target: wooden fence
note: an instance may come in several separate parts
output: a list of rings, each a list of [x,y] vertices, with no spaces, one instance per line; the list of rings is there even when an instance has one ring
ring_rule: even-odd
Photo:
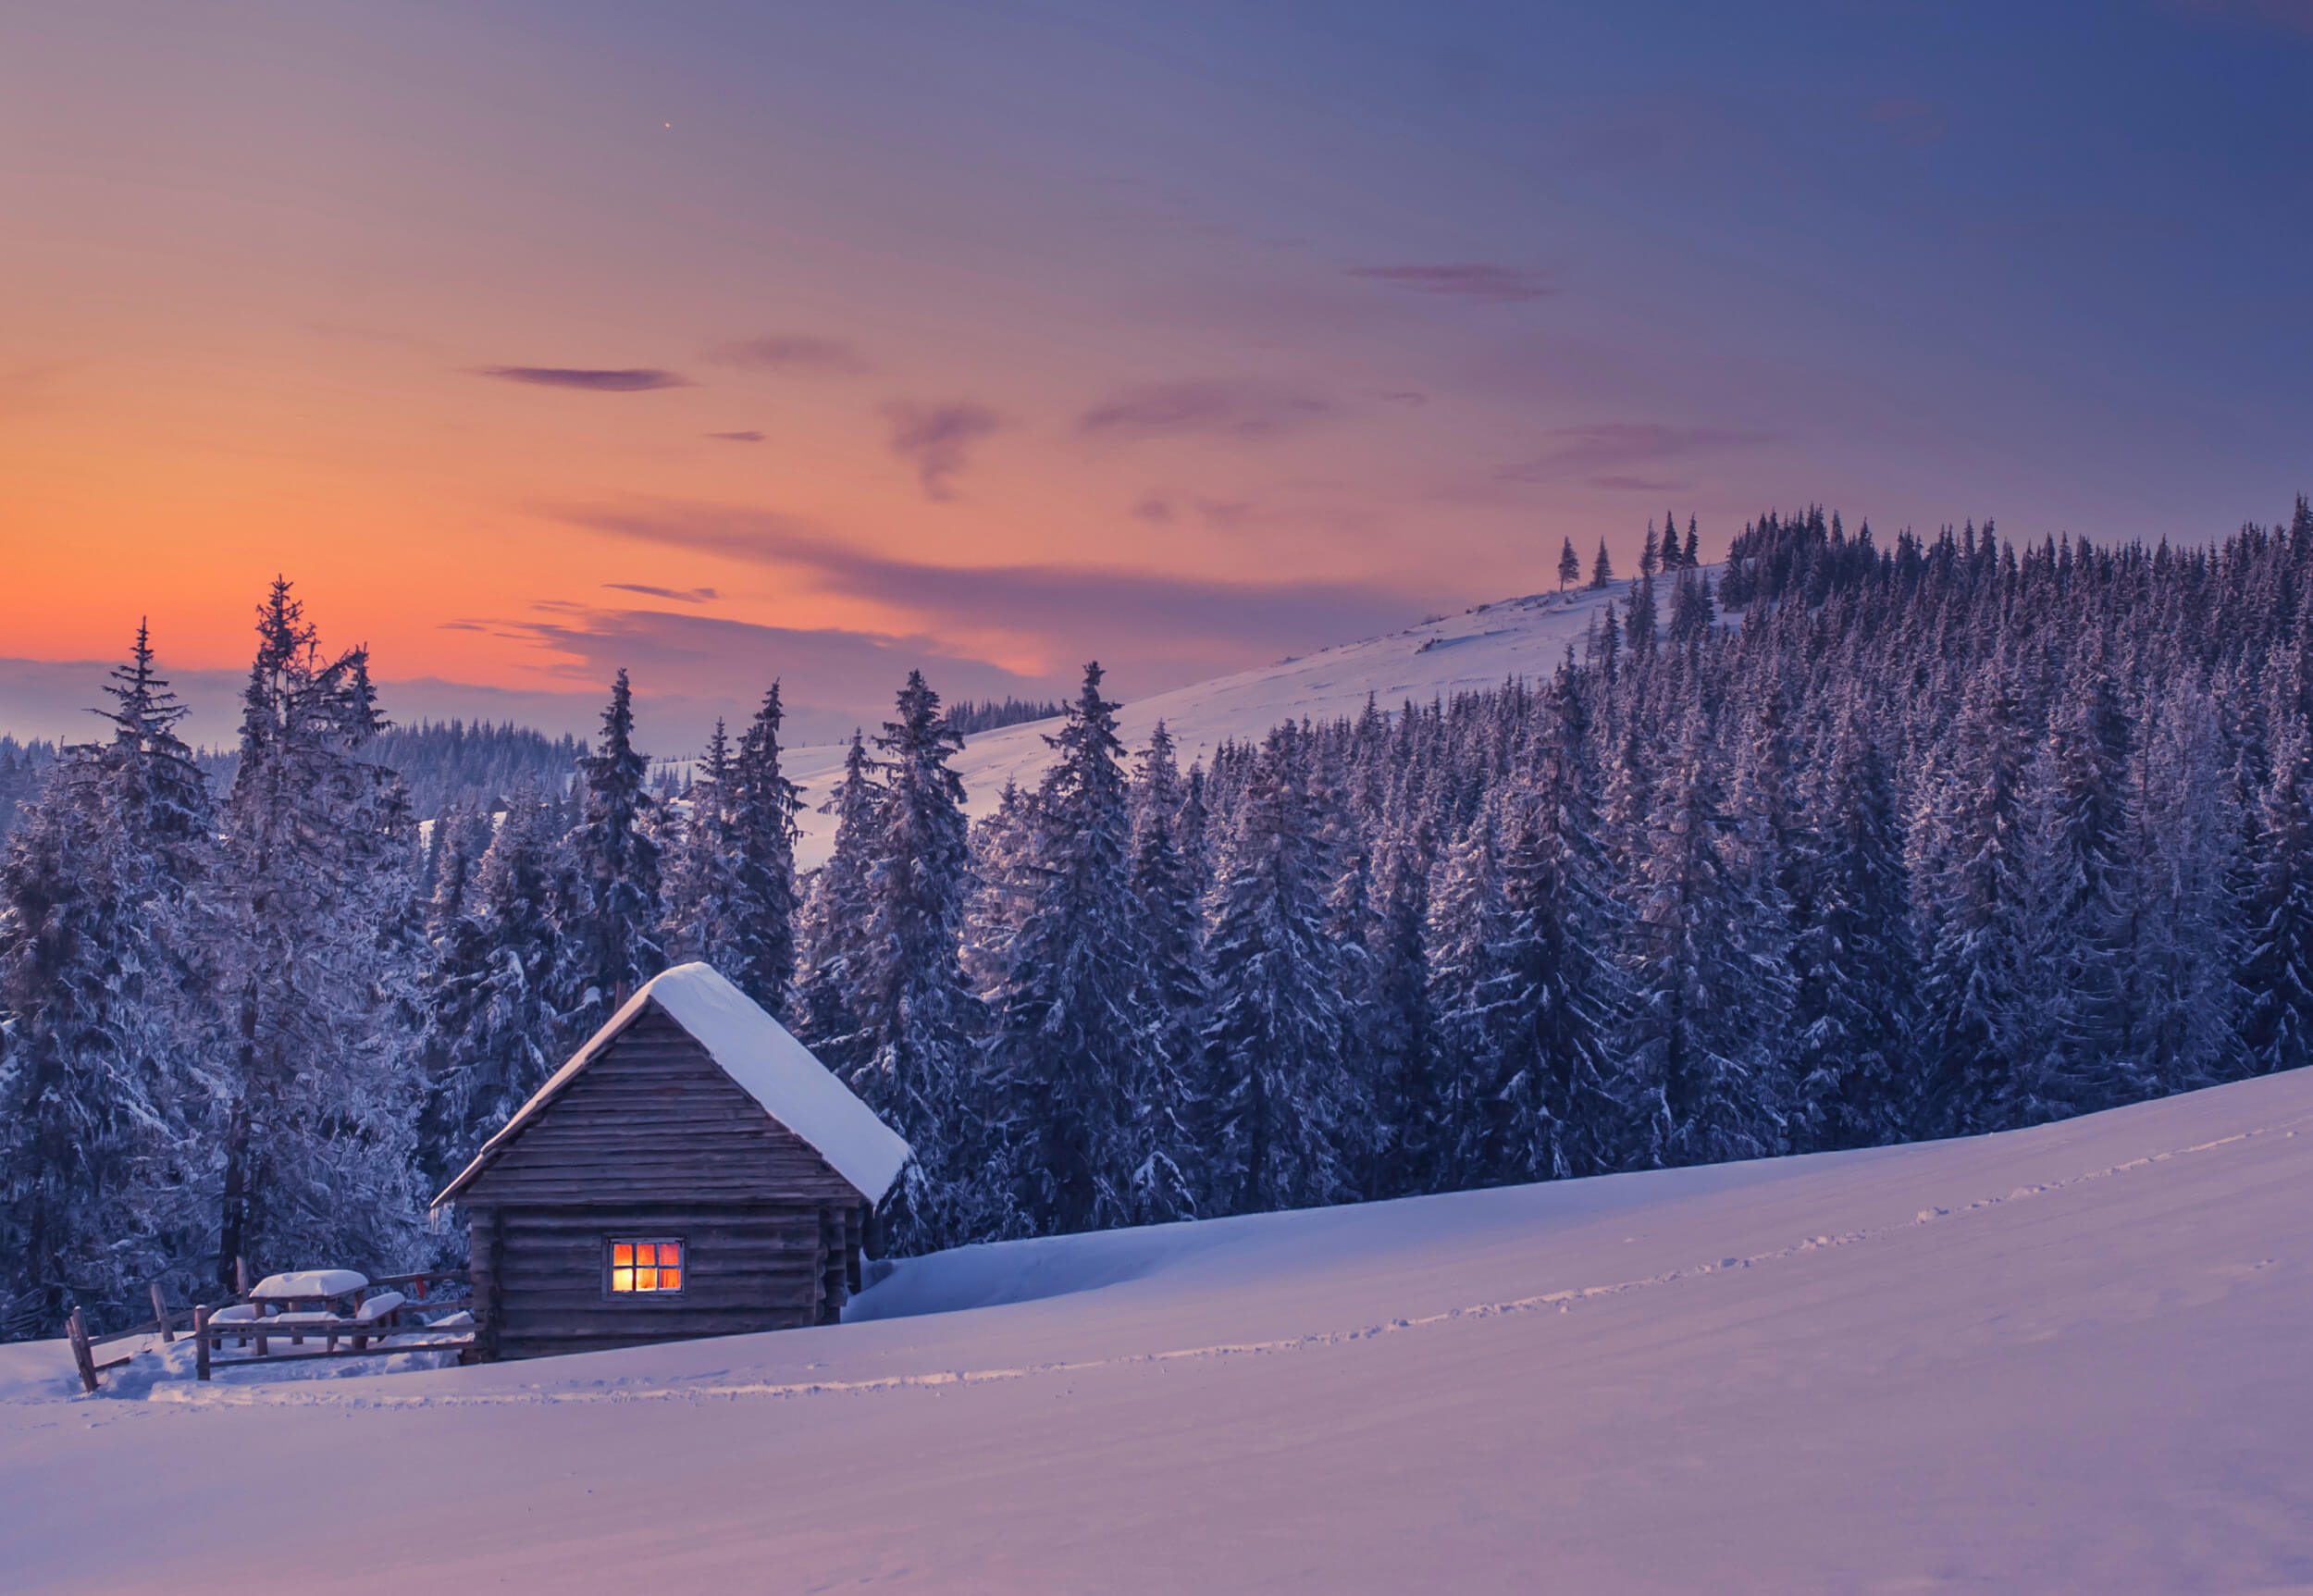
[[[445,1293],[439,1288],[470,1283],[465,1270],[434,1270],[378,1278],[368,1282],[372,1289],[407,1289],[407,1299],[395,1313],[414,1322],[358,1326],[353,1321],[279,1324],[259,1318],[211,1323],[216,1309],[206,1304],[174,1311],[167,1306],[159,1283],[150,1286],[155,1319],[92,1338],[78,1309],[68,1319],[67,1333],[83,1392],[97,1392],[103,1372],[127,1365],[138,1354],[135,1350],[108,1360],[99,1357],[99,1348],[157,1333],[164,1344],[173,1343],[179,1332],[196,1337],[196,1379],[208,1381],[213,1370],[303,1358],[377,1355],[421,1350],[460,1351],[474,1344],[471,1333],[458,1339],[413,1342],[403,1338],[440,1334],[414,1316],[422,1313],[464,1311],[471,1306],[468,1297]],[[270,1342],[284,1340],[296,1346],[309,1336],[326,1342],[322,1349],[273,1353]],[[244,1356],[220,1356],[228,1338],[250,1350]],[[241,1276],[241,1292],[225,1306],[251,1303],[245,1269]]]

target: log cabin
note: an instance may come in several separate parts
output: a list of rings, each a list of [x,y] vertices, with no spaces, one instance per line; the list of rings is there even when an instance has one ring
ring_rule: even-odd
[[[906,1144],[765,1010],[707,964],[691,962],[664,971],[643,986],[491,1138],[433,1201],[437,1212],[452,1204],[469,1224],[476,1327],[470,1360],[491,1361],[836,1322],[848,1293],[859,1289],[861,1251],[870,1219],[911,1155]]]

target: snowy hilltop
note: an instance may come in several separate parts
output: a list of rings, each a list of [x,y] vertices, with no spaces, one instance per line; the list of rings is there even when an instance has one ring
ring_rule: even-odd
[[[1274,726],[1305,719],[1320,722],[1354,717],[1373,699],[1384,711],[1500,687],[1508,679],[1546,680],[1612,609],[1627,605],[1631,580],[1620,579],[1598,586],[1489,603],[1379,637],[1353,642],[1146,698],[1125,697],[1117,715],[1118,734],[1130,749],[1144,748],[1157,724],[1165,724],[1182,766],[1205,761],[1224,742],[1256,743]],[[971,736],[952,765],[965,783],[968,811],[978,817],[993,811],[1008,781],[1033,789],[1054,757],[1045,739],[1057,730],[1058,722],[1045,720]],[[823,864],[835,845],[835,817],[817,811],[840,777],[845,749],[840,745],[799,748],[789,754],[788,773],[805,791],[796,858],[799,869]]]

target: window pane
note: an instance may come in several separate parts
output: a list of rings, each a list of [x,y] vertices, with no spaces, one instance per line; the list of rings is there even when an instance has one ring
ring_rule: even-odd
[[[635,1290],[634,1276],[635,1271],[631,1268],[614,1268],[612,1272],[612,1288],[614,1293],[630,1293]]]
[[[681,1266],[682,1244],[678,1243],[664,1243],[661,1244],[659,1261],[662,1268]]]
[[[642,1292],[650,1292],[658,1289],[657,1281],[658,1271],[654,1268],[637,1268],[636,1272],[636,1290]]]
[[[613,1254],[612,1262],[615,1267],[631,1267],[635,1260],[634,1256],[636,1249],[633,1243],[613,1243]]]
[[[674,1292],[681,1290],[681,1272],[679,1268],[662,1268],[659,1271],[662,1290]]]

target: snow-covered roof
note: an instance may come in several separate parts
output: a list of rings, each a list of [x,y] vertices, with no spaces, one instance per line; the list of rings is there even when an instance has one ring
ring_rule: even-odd
[[[643,985],[503,1126],[434,1201],[448,1202],[654,1001],[703,1048],[717,1066],[781,1124],[797,1134],[870,1202],[880,1201],[911,1155],[910,1148],[774,1018],[706,962],[690,962],[665,971]]]

